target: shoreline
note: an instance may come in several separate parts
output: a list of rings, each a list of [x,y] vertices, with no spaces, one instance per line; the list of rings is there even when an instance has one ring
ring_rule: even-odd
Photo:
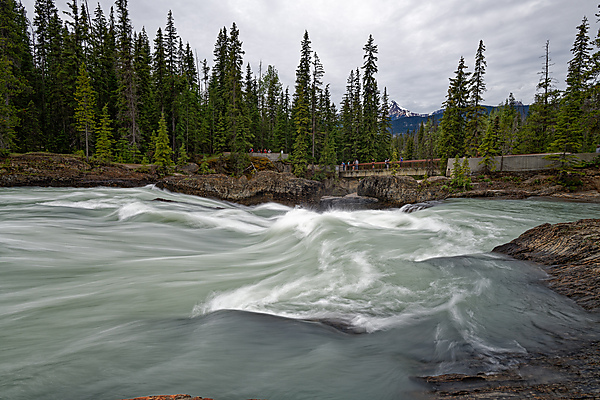
[[[492,374],[481,373],[473,375],[453,374],[415,378],[430,386],[430,399],[495,399],[518,398],[555,399],[573,398],[592,399],[600,398],[600,337],[591,337],[575,343],[569,349],[549,349],[544,353],[514,355],[517,364],[504,371]],[[509,243],[494,248],[493,252],[538,265],[550,276],[545,283],[554,291],[570,298],[589,313],[600,314],[600,219],[586,219],[570,223],[544,224],[529,230]]]
[[[175,192],[205,197],[247,205],[275,202],[290,206],[303,205],[324,209],[331,207],[346,208],[371,208],[376,209],[397,208],[410,204],[444,200],[448,198],[476,198],[521,199],[536,197],[564,201],[600,203],[600,167],[591,167],[583,170],[580,184],[573,192],[556,183],[556,177],[548,173],[498,174],[476,177],[469,191],[450,188],[450,181],[447,177],[436,176],[421,180],[405,176],[381,176],[364,178],[360,180],[331,179],[320,181],[298,178],[289,173],[272,170],[260,170],[249,179],[245,176],[238,178],[223,174],[197,175],[198,165],[190,164],[169,175],[161,176],[154,165],[139,165],[87,162],[83,157],[45,153],[29,153],[20,155],[14,155],[0,159],[0,187],[38,186],[45,187],[139,187],[151,184]]]

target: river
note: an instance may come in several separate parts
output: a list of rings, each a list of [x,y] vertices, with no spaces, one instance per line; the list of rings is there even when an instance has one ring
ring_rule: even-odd
[[[544,286],[545,274],[539,267],[490,252],[494,248],[545,222],[556,223],[600,216],[600,205],[532,200],[450,200],[410,214],[398,209],[318,212],[303,208],[291,208],[273,203],[249,207],[163,191],[150,186],[136,189],[0,188],[0,399],[118,399],[155,394],[185,393],[218,399],[411,399],[423,389],[414,376],[499,370],[508,367],[518,355],[568,346],[581,338],[598,332],[598,319]]]

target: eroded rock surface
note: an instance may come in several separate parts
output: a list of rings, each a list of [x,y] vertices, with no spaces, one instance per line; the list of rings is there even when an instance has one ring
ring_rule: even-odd
[[[290,205],[305,204],[317,204],[323,193],[324,187],[322,183],[296,177],[289,173],[280,173],[269,171],[260,171],[250,180],[244,177],[236,178],[218,174],[208,175],[176,176],[168,176],[157,183],[158,187],[176,192],[218,199],[248,205],[257,204],[272,201]]]
[[[507,244],[497,247],[492,251],[509,255],[517,259],[529,261],[544,265],[546,270],[551,276],[548,282],[551,287],[558,292],[572,298],[583,307],[589,310],[598,310],[600,306],[600,219],[585,219],[573,223],[545,224],[529,230],[516,239]]]
[[[399,207],[408,204],[420,203],[435,200],[440,200],[445,199],[448,195],[448,190],[444,185],[440,185],[439,182],[433,183],[429,181],[418,183],[414,178],[406,176],[373,176],[362,179],[359,184],[356,192],[360,196],[376,198],[385,206]]]

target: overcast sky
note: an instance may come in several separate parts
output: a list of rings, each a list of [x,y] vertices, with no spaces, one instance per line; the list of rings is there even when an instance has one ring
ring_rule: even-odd
[[[318,53],[325,70],[324,83],[330,83],[334,101],[338,106],[345,91],[346,81],[350,71],[363,65],[363,47],[371,33],[379,50],[378,73],[377,78],[380,88],[387,87],[391,99],[414,112],[431,112],[440,108],[448,89],[448,80],[453,74],[462,55],[471,71],[479,41],[483,40],[486,47],[485,57],[487,62],[485,104],[496,105],[504,101],[512,91],[516,99],[528,104],[532,102],[542,65],[546,40],[550,41],[551,58],[554,65],[551,70],[559,88],[563,88],[577,27],[586,15],[591,25],[590,36],[595,37],[598,30],[596,14],[600,0],[283,0],[129,0],[130,16],[136,32],[144,26],[152,42],[158,27],[164,28],[168,11],[172,10],[178,34],[195,49],[200,60],[205,59],[212,65],[213,51],[219,29],[237,24],[245,53],[244,63],[250,63],[254,72],[258,73],[260,61],[265,71],[267,65],[276,66],[283,84],[292,92],[300,54],[300,45],[305,29],[309,33],[312,49]],[[22,0],[30,18],[34,15],[34,0]],[[113,1],[101,0],[100,4],[107,15]],[[66,10],[67,0],[57,0],[56,4],[60,11]],[[98,0],[87,0],[92,13],[98,4]]]

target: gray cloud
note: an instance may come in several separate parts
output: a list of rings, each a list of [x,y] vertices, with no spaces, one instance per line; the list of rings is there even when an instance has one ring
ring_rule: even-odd
[[[364,44],[371,33],[379,49],[378,82],[381,88],[387,87],[390,97],[403,106],[417,112],[429,112],[441,107],[448,89],[448,79],[452,76],[460,57],[464,56],[468,66],[472,67],[479,40],[485,43],[487,64],[485,103],[493,105],[503,102],[511,92],[526,104],[532,101],[541,68],[545,42],[549,40],[553,64],[552,71],[559,87],[563,87],[568,62],[577,27],[585,14],[592,24],[591,35],[595,36],[598,29],[596,23],[597,1],[581,0],[567,3],[563,0],[503,0],[495,2],[487,0],[370,0],[300,0],[292,1],[270,0],[175,0],[164,2],[155,0],[135,1],[129,0],[130,17],[137,31],[144,27],[152,40],[158,27],[164,27],[168,10],[172,10],[179,35],[196,50],[201,60],[205,58],[212,64],[214,43],[220,27],[230,28],[233,21],[238,25],[247,63],[258,73],[261,61],[265,71],[268,64],[276,67],[284,84],[292,91],[299,57],[300,43],[305,29],[309,32],[313,50],[318,53],[326,72],[324,82],[330,83],[334,101],[339,104],[345,89],[346,80],[350,71],[362,65]],[[32,19],[34,0],[27,0],[23,3]],[[101,0],[101,4],[106,14],[114,2]],[[55,2],[60,10],[66,10],[66,0]],[[89,6],[94,10],[97,3],[89,1]]]

